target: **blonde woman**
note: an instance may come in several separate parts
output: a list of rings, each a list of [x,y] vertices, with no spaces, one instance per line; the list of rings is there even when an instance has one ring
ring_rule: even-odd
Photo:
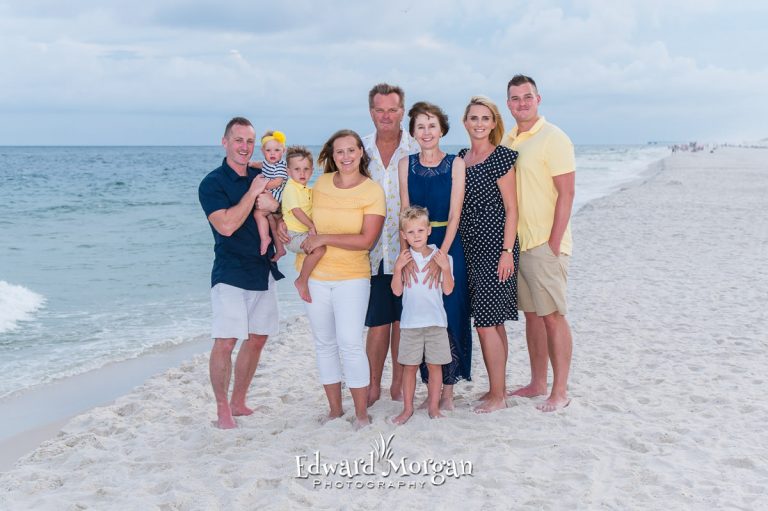
[[[474,96],[465,109],[463,121],[470,139],[470,148],[461,150],[458,155],[464,160],[466,167],[465,192],[459,229],[465,249],[472,316],[480,339],[483,356],[489,379],[489,391],[482,397],[483,403],[474,409],[479,413],[486,413],[505,408],[505,378],[508,344],[504,322],[518,319],[516,295],[519,248],[516,233],[518,220],[515,169],[517,152],[499,145],[504,129],[503,122],[496,105],[484,96]]]

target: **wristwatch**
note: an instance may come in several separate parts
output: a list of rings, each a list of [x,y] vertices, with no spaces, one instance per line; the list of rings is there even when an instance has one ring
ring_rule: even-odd
[[[506,252],[512,254],[514,252],[514,248],[502,248],[501,252]]]

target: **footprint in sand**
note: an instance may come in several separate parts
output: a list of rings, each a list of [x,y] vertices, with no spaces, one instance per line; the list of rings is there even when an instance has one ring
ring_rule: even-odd
[[[721,461],[723,464],[739,468],[750,469],[755,469],[756,465],[755,465],[754,461],[748,458],[726,458]]]
[[[632,450],[636,452],[644,454],[650,452],[646,445],[639,441],[635,439],[629,439],[627,442],[627,446]]]

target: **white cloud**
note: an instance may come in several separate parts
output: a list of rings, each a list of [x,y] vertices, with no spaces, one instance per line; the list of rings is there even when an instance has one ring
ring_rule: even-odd
[[[365,131],[371,128],[366,109],[367,90],[380,80],[398,83],[406,89],[408,102],[427,99],[443,106],[455,124],[448,141],[464,141],[458,118],[469,96],[481,93],[503,102],[505,84],[513,73],[522,72],[536,77],[544,97],[543,112],[568,130],[577,142],[643,142],[663,130],[668,138],[726,137],[730,130],[752,131],[758,139],[768,107],[763,95],[768,86],[768,70],[756,43],[767,20],[766,9],[757,4],[717,1],[646,2],[582,0],[573,2],[498,0],[483,2],[399,0],[383,5],[360,2],[296,2],[272,5],[234,0],[228,3],[167,1],[146,2],[74,0],[65,4],[48,0],[7,3],[0,0],[0,60],[14,72],[0,74],[0,114],[34,112],[37,120],[47,112],[109,116],[129,125],[140,124],[122,138],[103,140],[104,131],[73,130],[85,138],[78,143],[162,143],[177,116],[181,132],[189,129],[190,117],[221,120],[242,112],[271,127],[277,126],[308,143],[317,142],[341,125]],[[36,127],[17,122],[0,128],[0,143],[20,143]],[[741,21],[745,38],[725,37],[735,19]],[[51,132],[47,143],[58,143],[59,134]],[[672,112],[677,117],[660,127],[658,119],[669,119]],[[189,144],[216,142],[194,139]]]

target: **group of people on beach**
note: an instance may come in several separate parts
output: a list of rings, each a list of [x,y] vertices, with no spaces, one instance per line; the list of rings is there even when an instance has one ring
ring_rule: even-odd
[[[369,91],[369,111],[376,130],[365,138],[350,130],[338,130],[323,145],[316,162],[324,171],[310,189],[309,183],[314,167],[313,155],[303,146],[287,146],[284,133],[269,131],[257,140],[253,124],[241,116],[228,122],[222,141],[226,154],[223,163],[200,182],[199,198],[216,242],[211,282],[213,348],[210,357],[210,376],[217,406],[218,428],[236,428],[234,417],[254,413],[246,404],[246,395],[268,337],[278,332],[276,280],[283,278],[275,263],[286,249],[296,252],[297,290],[303,299],[315,343],[318,372],[329,404],[328,420],[343,416],[342,381],[350,391],[355,409],[354,427],[369,425],[368,408],[381,398],[383,369],[389,351],[392,359],[391,399],[404,401],[403,411],[390,420],[403,425],[413,414],[417,372],[428,387],[424,406],[432,419],[453,408],[454,384],[470,377],[473,317],[490,383],[474,410],[482,414],[505,408],[507,396],[546,396],[548,365],[552,364],[554,379],[550,394],[537,408],[547,413],[568,406],[567,385],[573,342],[566,316],[566,280],[571,246],[570,220],[575,184],[574,147],[565,133],[538,114],[541,97],[534,79],[517,74],[507,84],[507,107],[517,123],[507,134],[498,108],[488,97],[472,96],[461,117],[471,144],[456,155],[445,154],[439,143],[449,129],[448,117],[439,106],[421,101],[411,106],[405,130],[405,95],[402,88],[382,82]],[[531,383],[511,392],[505,388],[508,343],[504,321],[518,320],[518,309],[525,313]],[[259,139],[264,161],[250,161]],[[243,340],[233,370],[232,353],[239,338]]]

